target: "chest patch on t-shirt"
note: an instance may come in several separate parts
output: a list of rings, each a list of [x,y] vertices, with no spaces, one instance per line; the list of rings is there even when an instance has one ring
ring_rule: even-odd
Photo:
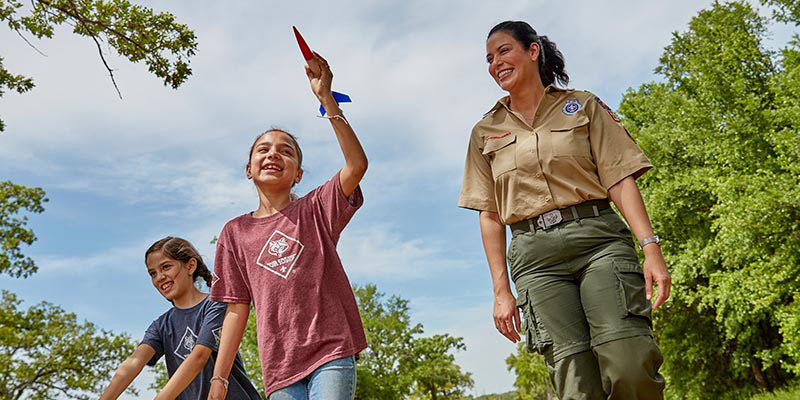
[[[198,336],[187,326],[184,334],[174,352],[175,355],[184,360],[190,354],[194,347]]]
[[[300,241],[276,230],[269,238],[262,249],[256,264],[286,279],[292,271],[304,247]]]

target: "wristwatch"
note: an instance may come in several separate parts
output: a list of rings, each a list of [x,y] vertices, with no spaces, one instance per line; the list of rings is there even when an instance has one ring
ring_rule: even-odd
[[[645,245],[652,243],[654,243],[660,246],[661,241],[659,237],[660,236],[655,235],[654,236],[648,237],[642,240],[639,244],[639,249],[642,250]]]

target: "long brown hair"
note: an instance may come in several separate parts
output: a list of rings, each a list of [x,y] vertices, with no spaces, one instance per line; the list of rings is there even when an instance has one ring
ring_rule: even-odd
[[[192,259],[196,260],[197,266],[192,277],[195,282],[198,278],[202,278],[210,288],[212,281],[212,276],[210,271],[202,259],[199,253],[190,242],[182,238],[168,236],[153,243],[147,250],[145,254],[145,261],[149,254],[160,250],[168,257],[184,264],[188,262]]]

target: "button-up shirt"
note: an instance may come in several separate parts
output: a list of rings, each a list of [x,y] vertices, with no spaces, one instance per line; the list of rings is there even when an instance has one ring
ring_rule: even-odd
[[[592,93],[550,85],[546,88],[531,125],[519,114],[510,109],[508,96],[501,99],[473,128],[469,142],[459,206],[475,210],[497,212],[504,223],[508,224],[534,217],[548,211],[578,204],[588,200],[608,198],[608,189],[628,176],[638,177],[653,166],[610,108]]]

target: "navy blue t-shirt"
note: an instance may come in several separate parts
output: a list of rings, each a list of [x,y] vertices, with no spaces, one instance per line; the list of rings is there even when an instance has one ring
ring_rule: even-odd
[[[172,308],[155,320],[148,328],[141,343],[151,346],[157,352],[147,364],[153,366],[164,355],[169,377],[175,373],[182,362],[189,356],[195,345],[203,345],[212,350],[212,354],[204,367],[187,387],[176,399],[189,400],[207,399],[218,350],[223,320],[228,304],[212,302],[207,297],[198,304],[188,309]],[[238,351],[229,376],[229,385],[226,398],[260,400],[260,396],[248,378]]]

